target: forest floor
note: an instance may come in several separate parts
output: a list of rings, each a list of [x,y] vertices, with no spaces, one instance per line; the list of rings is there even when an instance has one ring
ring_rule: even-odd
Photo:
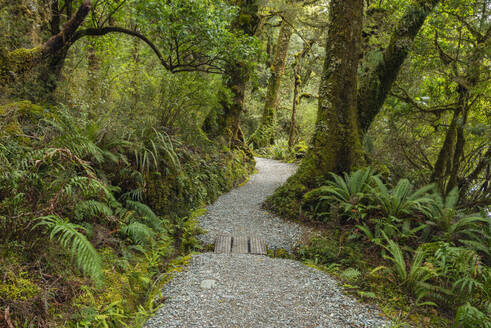
[[[325,327],[334,328],[363,327],[370,328],[389,326],[380,314],[380,310],[372,305],[361,304],[351,296],[347,296],[338,281],[326,273],[293,260],[246,254],[224,254],[203,253],[194,255],[188,267],[183,272],[178,272],[162,291],[165,300],[164,304],[146,324],[145,328],[184,327]],[[208,212],[200,218],[200,225],[209,232],[201,237],[205,243],[212,244],[219,233],[234,233],[253,235],[263,238],[270,249],[279,249],[292,250],[302,239],[309,229],[294,223],[285,221],[260,208],[265,199],[295,171],[295,165],[267,159],[256,158],[258,172],[244,185],[220,197],[215,204],[208,207]]]

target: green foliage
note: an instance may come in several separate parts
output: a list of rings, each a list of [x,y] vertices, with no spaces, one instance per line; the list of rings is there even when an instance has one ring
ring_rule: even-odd
[[[33,298],[38,295],[42,290],[26,276],[26,272],[20,273],[18,276],[11,272],[6,272],[5,277],[1,283],[0,281],[0,297],[3,299],[10,299],[16,301],[26,301]]]
[[[473,327],[480,328],[491,328],[491,322],[490,318],[489,313],[487,314],[482,312],[468,302],[458,308],[457,313],[455,320],[455,327],[464,328],[469,328]]]
[[[197,220],[190,214],[193,209],[213,200],[221,193],[240,183],[252,170],[250,158],[243,151],[227,152],[209,142],[200,149],[194,146],[183,146],[181,136],[169,134],[155,119],[150,126],[130,125],[121,130],[119,123],[99,117],[104,123],[93,118],[86,112],[59,106],[17,116],[23,123],[20,134],[36,136],[27,142],[24,137],[12,133],[0,140],[0,225],[1,253],[12,248],[24,258],[31,274],[39,277],[33,285],[45,279],[42,272],[51,272],[53,290],[66,290],[55,281],[80,281],[78,271],[70,270],[71,263],[60,257],[55,263],[50,258],[56,249],[48,246],[40,258],[39,273],[28,262],[39,243],[50,245],[42,229],[62,246],[60,254],[69,253],[80,272],[99,283],[93,286],[88,279],[74,285],[85,288],[86,298],[77,300],[73,294],[66,295],[67,309],[71,301],[86,316],[83,320],[74,315],[69,321],[80,326],[118,327],[129,322],[142,324],[156,306],[148,293],[155,293],[152,280],[165,269],[164,262],[175,256],[201,247],[195,236],[200,231],[196,228]],[[25,312],[15,311],[14,321],[19,322],[25,318],[37,322],[47,315],[34,310]],[[9,291],[4,304],[15,305],[17,295],[29,295],[22,291]],[[61,314],[66,308],[57,308],[48,313]],[[32,304],[35,297],[23,297],[22,301]],[[9,120],[0,122],[0,127],[10,124]],[[48,295],[47,305],[55,301]],[[48,319],[57,321],[49,314]]]
[[[373,177],[376,184],[376,188],[373,193],[379,209],[384,217],[390,217],[401,218],[422,210],[423,210],[425,205],[432,201],[426,194],[429,190],[433,189],[433,185],[429,185],[421,188],[413,192],[413,187],[407,179],[401,179],[393,189],[389,191],[386,185],[377,177]]]
[[[424,260],[427,255],[423,246],[418,247],[412,256],[412,262],[408,267],[406,264],[406,260],[402,251],[398,244],[391,240],[386,238],[387,243],[384,247],[388,254],[384,254],[383,257],[394,264],[388,270],[400,281],[402,285],[406,287],[416,296],[418,300],[426,296],[428,292],[426,282],[434,276],[433,272],[428,267],[424,265]],[[374,269],[377,270],[383,267],[381,267]]]
[[[174,0],[166,2],[156,1],[140,1],[134,2],[135,16],[136,21],[152,35],[159,36],[159,45],[163,53],[169,56],[169,67],[176,72],[183,70],[197,68],[202,70],[221,71],[226,62],[235,58],[252,59],[257,50],[257,45],[254,37],[230,29],[230,25],[238,13],[238,8],[231,6],[228,1],[205,1]]]
[[[361,276],[361,272],[355,268],[348,268],[341,272],[341,277],[349,282],[354,282],[358,280]]]
[[[382,279],[378,272],[389,273],[389,280],[415,298],[414,304],[419,307],[440,306],[450,310],[456,315],[456,327],[465,326],[464,321],[475,322],[473,318],[485,318],[490,305],[489,280],[489,229],[491,217],[485,214],[471,214],[457,207],[459,191],[455,188],[445,197],[438,192],[433,184],[422,187],[414,191],[410,182],[406,179],[402,179],[392,188],[386,184],[370,169],[362,169],[342,177],[332,174],[332,179],[324,185],[307,193],[304,199],[305,208],[322,217],[329,224],[334,224],[333,216],[339,215],[344,221],[346,230],[339,238],[339,243],[326,243],[327,238],[312,239],[307,247],[300,249],[300,255],[318,263],[346,262],[351,259],[350,267],[365,268],[366,266],[360,254],[355,255],[354,246],[360,240],[369,242],[365,247],[381,251],[381,264],[370,270],[370,274],[365,274],[366,279]],[[482,319],[480,323],[484,328],[489,322]]]
[[[454,188],[445,198],[437,191],[433,194],[434,203],[426,209],[425,214],[429,220],[427,224],[433,228],[434,233],[438,235],[438,240],[442,240],[448,242],[458,243],[483,254],[487,264],[491,263],[491,218],[489,215],[476,213],[472,214],[467,214],[457,208],[457,204],[459,195],[458,189]]]
[[[40,217],[35,220],[39,222],[33,227],[44,226],[48,231],[51,239],[57,239],[61,246],[68,251],[75,260],[77,266],[85,273],[98,282],[101,282],[102,278],[102,263],[99,255],[93,246],[79,230],[83,231],[85,230],[82,226],[74,224],[53,215],[51,216]]]
[[[367,202],[369,195],[371,178],[374,178],[374,170],[370,168],[358,170],[351,174],[344,174],[344,178],[332,173],[332,180],[327,181],[326,185],[320,187],[305,194],[304,200],[312,201],[314,197],[318,199],[315,211],[325,203],[336,203],[341,210],[341,214],[349,219],[354,219],[358,223],[363,220],[367,213]],[[317,214],[321,217],[325,216],[329,213],[321,212]]]

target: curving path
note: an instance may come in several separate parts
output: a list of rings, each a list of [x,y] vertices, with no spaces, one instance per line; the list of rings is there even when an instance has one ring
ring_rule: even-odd
[[[306,266],[299,262],[285,259],[275,259],[264,256],[241,254],[226,255],[222,254],[205,253],[194,256],[187,270],[176,274],[175,278],[165,286],[162,292],[167,299],[163,307],[146,323],[145,328],[198,327],[302,327],[357,328],[369,328],[384,327],[387,323],[380,317],[376,308],[361,304],[352,298],[343,294],[342,289],[334,279],[322,272]],[[222,232],[255,234],[265,239],[269,247],[277,247],[291,249],[303,234],[303,228],[293,223],[284,221],[261,209],[261,203],[295,171],[296,166],[266,159],[256,158],[258,171],[247,184],[220,197],[217,202],[208,208],[208,213],[200,218],[200,225],[209,232],[201,238],[204,242],[213,243],[215,236]]]
[[[223,195],[212,205],[208,207],[207,213],[200,218],[200,226],[209,232],[201,237],[205,244],[213,244],[217,235],[223,233],[255,235],[265,240],[270,248],[282,248],[290,250],[303,234],[302,227],[294,223],[285,221],[262,209],[261,205],[266,199],[270,195],[294,173],[296,169],[295,165],[268,159],[256,158],[256,173],[246,184]]]

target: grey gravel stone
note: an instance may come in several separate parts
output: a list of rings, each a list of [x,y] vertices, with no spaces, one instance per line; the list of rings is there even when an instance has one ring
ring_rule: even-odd
[[[201,227],[209,232],[199,237],[205,244],[214,244],[217,235],[226,233],[255,236],[264,239],[269,248],[283,248],[290,251],[302,236],[304,232],[303,228],[297,224],[285,221],[260,208],[263,202],[270,195],[296,171],[296,165],[263,158],[256,158],[256,168],[258,173],[252,176],[248,183],[223,195],[213,204],[209,206],[206,214],[199,218]]]
[[[194,256],[186,270],[176,273],[174,278],[163,288],[162,293],[166,300],[162,308],[145,324],[145,328],[202,327],[317,327],[340,328],[375,328],[388,326],[388,322],[381,317],[376,307],[365,305],[344,294],[342,289],[335,280],[326,274],[295,261],[248,254],[223,254],[205,253]],[[264,238],[269,247],[291,249],[303,234],[303,228],[296,224],[284,221],[259,208],[262,202],[296,170],[295,166],[265,159],[257,158],[258,174],[254,175],[248,183],[219,198],[217,202],[209,207],[208,213],[200,218],[201,225],[210,232],[202,237],[205,242],[213,243],[216,235],[224,232],[240,234],[255,235]]]
[[[306,266],[299,262],[285,259],[274,259],[264,256],[244,254],[221,254],[205,253],[194,256],[187,270],[179,273],[164,289],[163,293],[167,298],[166,303],[146,325],[146,328],[199,327],[289,327],[370,328],[383,327],[387,323],[380,315],[375,307],[361,304],[355,300],[343,294],[342,289],[335,280],[324,273]],[[211,273],[217,281],[216,287],[212,289],[200,289],[200,282],[208,278]]]

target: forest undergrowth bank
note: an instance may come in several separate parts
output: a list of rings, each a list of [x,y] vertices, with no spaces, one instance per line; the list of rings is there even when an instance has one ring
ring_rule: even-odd
[[[10,327],[139,327],[162,300],[154,297],[172,272],[186,262],[186,254],[201,247],[196,239],[196,210],[246,179],[253,169],[254,161],[245,151],[228,149],[208,141],[197,146],[186,144],[177,137],[168,135],[164,129],[148,122],[137,122],[129,126],[108,122],[103,126],[78,109],[61,106],[39,106],[26,101],[0,106],[0,127],[2,142],[0,146],[0,231],[0,307],[4,309],[0,326]]]
[[[385,315],[393,321],[395,327],[490,327],[491,283],[491,218],[486,210],[474,211],[459,206],[459,195],[457,187],[445,197],[440,194],[437,187],[432,184],[416,189],[407,179],[391,180],[389,174],[381,174],[371,167],[340,176],[334,174],[319,187],[308,192],[289,208],[276,208],[273,196],[266,201],[266,206],[281,215],[310,226],[314,232],[291,253],[277,250],[269,254],[275,257],[295,258],[337,277],[341,280],[346,291],[365,302],[372,302],[381,306]]]

